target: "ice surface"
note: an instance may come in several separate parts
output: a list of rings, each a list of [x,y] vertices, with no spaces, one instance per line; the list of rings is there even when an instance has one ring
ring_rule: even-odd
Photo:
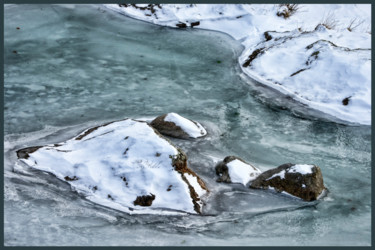
[[[271,95],[267,88],[239,76],[241,72],[237,59],[242,52],[241,44],[225,34],[195,29],[180,30],[166,28],[135,20],[111,11],[100,5],[78,5],[71,9],[53,5],[5,5],[4,19],[4,246],[272,246],[371,246],[371,126],[345,126],[312,118],[301,119],[295,109],[287,110],[279,109],[290,102],[279,95]],[[191,215],[167,216],[140,214],[129,214],[99,205],[72,191],[70,185],[49,174],[21,164],[15,166],[17,150],[28,146],[52,144],[68,140],[82,132],[82,128],[91,127],[127,117],[148,119],[172,111],[203,123],[208,133],[202,140],[182,140],[171,138],[173,143],[187,153],[189,166],[204,179],[210,191],[203,216]],[[286,162],[309,162],[320,166],[329,192],[321,201],[311,204],[273,192],[249,189],[241,184],[217,184],[214,165],[228,154],[238,155],[265,171]],[[275,25],[273,17],[265,18],[271,10],[265,10],[258,20],[261,24]],[[309,16],[316,19],[312,12],[299,12],[300,17]],[[242,29],[244,35],[256,32],[256,26],[252,29]],[[243,5],[247,12],[256,11],[253,5]],[[310,109],[301,107],[302,118]],[[316,5],[323,15],[325,5]],[[293,19],[276,24],[295,23]],[[356,12],[361,4],[351,10]],[[254,36],[254,41],[263,38]]]

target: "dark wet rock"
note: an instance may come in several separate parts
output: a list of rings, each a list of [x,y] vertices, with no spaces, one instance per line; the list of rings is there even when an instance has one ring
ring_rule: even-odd
[[[242,66],[244,67],[248,67],[251,66],[252,61],[256,59],[259,55],[263,54],[265,50],[265,48],[259,48],[255,50],[254,50],[250,56],[249,54],[248,60],[247,58],[245,62],[244,62]]]
[[[134,205],[145,206],[151,206],[154,199],[155,199],[155,195],[153,194],[150,195],[138,196],[134,202]]]
[[[139,6],[136,4],[127,4],[123,3],[125,4],[119,4],[120,7],[126,7],[124,8],[132,7],[136,9],[142,10],[145,11],[150,11],[153,15],[154,13],[155,15],[156,10],[161,9],[162,9],[162,6],[159,4],[149,4],[146,6]],[[158,19],[156,15],[155,16],[155,18]]]
[[[264,36],[266,40],[267,41],[272,40],[273,37],[270,35],[268,31],[266,32],[264,32]]]
[[[185,28],[188,26],[184,23],[180,23],[182,22],[178,23],[175,25],[179,28]]]
[[[198,26],[200,25],[200,23],[198,20],[197,22],[193,22],[191,23],[191,27]]]
[[[101,127],[104,127],[114,122],[108,122],[110,123],[106,123],[102,125],[88,129],[83,133],[76,137],[75,140],[80,140],[96,130]]]
[[[342,100],[342,104],[345,106],[347,106],[349,103],[351,96],[347,97]]]
[[[305,69],[301,69],[291,74],[290,77],[292,77],[308,69],[309,68],[303,68]]]
[[[72,177],[66,176],[63,178],[67,181],[75,181],[79,179],[75,176]]]
[[[250,184],[250,188],[264,189],[273,188],[278,192],[282,192],[284,191],[292,195],[304,199],[302,200],[311,201],[316,200],[322,192],[326,189],[323,182],[323,178],[321,170],[318,166],[314,165],[299,165],[288,163],[282,165],[278,167],[264,172],[260,175]]]
[[[231,183],[231,179],[229,175],[228,170],[227,163],[234,160],[235,159],[239,159],[235,156],[226,156],[223,161],[219,162],[215,167],[216,175],[220,176],[219,177],[217,180],[217,182],[222,182]]]
[[[29,154],[30,154],[36,151],[40,148],[42,148],[42,146],[34,146],[32,147],[24,148],[17,151],[16,154],[17,152],[17,157],[20,159],[27,159],[29,158]]]
[[[150,124],[153,127],[159,132],[164,135],[166,135],[178,138],[182,138],[186,139],[190,137],[189,136],[186,132],[182,130],[183,129],[175,124],[176,123],[165,121],[164,118],[168,115],[166,114],[165,114],[154,119]]]

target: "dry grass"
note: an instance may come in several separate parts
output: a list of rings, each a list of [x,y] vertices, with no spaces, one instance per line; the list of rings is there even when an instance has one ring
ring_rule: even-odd
[[[355,18],[351,20],[347,28],[347,30],[351,32],[355,30],[364,23],[365,20],[361,20],[357,18]]]
[[[278,13],[277,11],[276,15],[281,17],[281,16],[285,19],[287,19],[299,10],[299,8],[300,8],[298,4],[281,4],[280,3]]]
[[[323,17],[320,23],[322,25],[328,29],[330,29],[331,30],[336,28],[338,24],[338,22],[333,13],[331,12],[328,13],[328,14]]]

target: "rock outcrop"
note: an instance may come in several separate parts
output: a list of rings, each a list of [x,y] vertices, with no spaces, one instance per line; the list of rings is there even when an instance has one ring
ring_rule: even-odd
[[[292,195],[304,199],[302,200],[311,201],[316,200],[322,193],[325,189],[323,181],[323,177],[321,171],[319,167],[315,165],[299,165],[288,163],[289,164],[284,164],[274,169],[269,170],[264,172],[251,182],[250,187],[251,188],[265,189],[272,188],[279,192],[286,192]]]
[[[237,183],[241,183],[245,185],[250,181],[254,180],[261,172],[260,170],[246,162],[240,158],[235,156],[226,156],[224,160],[218,163],[215,168],[216,173],[219,177],[216,182]]]
[[[203,126],[197,122],[183,117],[175,113],[169,113],[160,116],[154,119],[150,124],[153,127],[161,133],[161,134],[177,138],[185,139],[192,138],[204,137],[207,133]]]
[[[90,200],[99,204],[121,210],[130,213],[155,213],[160,214],[177,212],[202,213],[203,204],[201,197],[208,192],[204,182],[187,165],[187,157],[182,151],[145,122],[126,119],[121,121],[110,123],[85,130],[79,135],[65,142],[50,145],[26,148],[17,151],[18,158],[31,167],[54,174],[58,178],[68,183],[78,192],[83,194]]]

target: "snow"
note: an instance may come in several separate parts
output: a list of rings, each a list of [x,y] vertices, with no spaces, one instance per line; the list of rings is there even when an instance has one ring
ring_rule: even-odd
[[[272,179],[276,177],[280,177],[281,179],[285,179],[285,175],[286,171],[284,170],[280,171],[280,172],[273,175],[269,178],[266,180],[268,180]]]
[[[184,181],[180,173],[174,170],[170,156],[175,157],[178,153],[177,149],[166,140],[157,135],[148,123],[127,119],[122,121],[114,122],[100,127],[78,140],[79,136],[62,143],[58,147],[48,145],[30,154],[29,159],[22,159],[25,163],[34,168],[54,174],[58,178],[64,181],[66,176],[71,178],[75,177],[79,180],[67,181],[73,189],[85,195],[91,201],[129,213],[144,213],[171,214],[181,211],[196,214],[190,193],[188,184]],[[133,204],[137,196],[150,195],[156,195],[150,207],[138,206]],[[205,192],[194,179],[189,177],[188,180],[194,188],[198,188],[197,193],[202,196]],[[163,209],[171,209],[175,211],[167,211]],[[80,134],[85,135],[87,130]]]
[[[130,6],[125,8],[115,4],[107,4],[106,7],[131,17],[157,24],[176,28],[176,24],[180,22],[186,23],[189,28],[190,23],[199,21],[200,25],[193,28],[209,29],[226,33],[238,40],[244,45],[244,50],[238,59],[244,73],[259,82],[273,88],[313,109],[318,110],[330,116],[333,121],[358,124],[371,125],[371,4],[299,4],[296,12],[287,19],[275,15],[282,8],[275,4],[163,4],[154,7],[155,13]],[[258,55],[248,67],[242,67],[254,50],[264,48],[264,53]],[[329,29],[318,25],[326,20],[336,23],[335,27]],[[266,31],[270,32],[272,39],[267,42],[264,35]],[[349,31],[348,28],[352,21],[359,26]],[[349,105],[343,105],[342,101],[349,96]],[[317,58],[311,55],[319,50]],[[305,47],[312,45],[309,50]]]
[[[285,174],[288,173],[299,173],[303,175],[310,174],[312,174],[312,169],[314,166],[315,165],[301,164],[296,164],[298,165],[294,165],[288,169],[284,170],[281,171],[273,175],[266,180],[268,180],[272,179],[276,177],[280,177],[281,179],[285,179]],[[302,187],[305,187],[304,183],[303,185],[302,183]]]
[[[203,188],[199,185],[198,180],[198,178],[197,177],[190,174],[189,173],[185,173],[184,175],[190,184],[194,189],[199,196],[202,196],[206,194],[206,190],[202,189]]]
[[[313,169],[314,165],[301,164],[299,165],[295,165],[290,168],[288,172],[295,173],[299,173],[303,175],[310,174],[314,173],[312,171],[312,167]]]
[[[226,164],[228,168],[228,172],[232,183],[240,183],[244,185],[245,185],[250,181],[254,180],[261,172],[260,170],[256,168],[237,159],[234,160]]]
[[[164,119],[164,121],[172,122],[177,126],[178,126],[190,136],[190,137],[195,138],[201,137],[207,134],[206,130],[204,129],[202,125],[197,122],[194,122],[183,117],[175,113],[168,113]]]

